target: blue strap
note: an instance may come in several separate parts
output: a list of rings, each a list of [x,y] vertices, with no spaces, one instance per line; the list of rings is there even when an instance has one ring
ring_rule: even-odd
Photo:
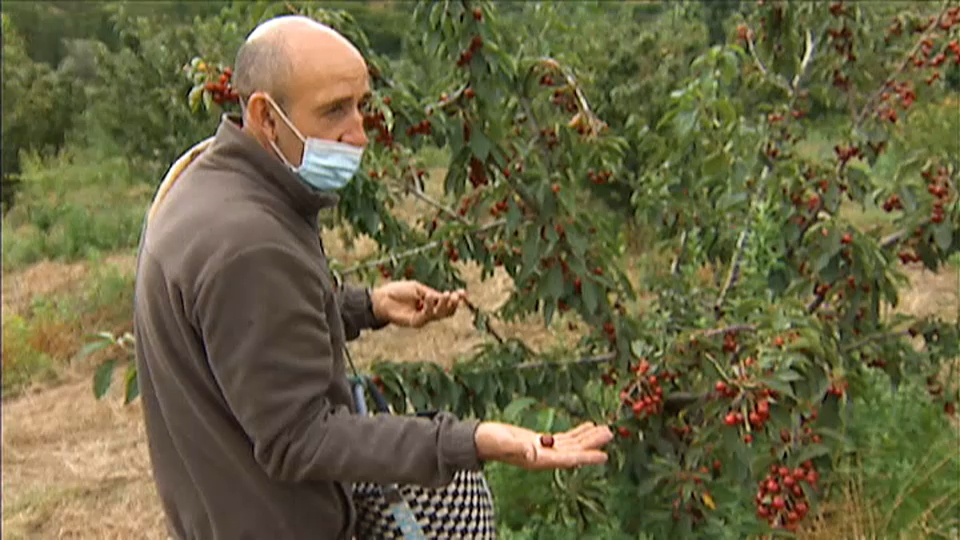
[[[402,533],[404,540],[426,540],[424,533],[418,522],[412,509],[399,492],[395,484],[382,488],[383,494],[389,505],[388,509]],[[366,416],[368,411],[365,399],[365,387],[369,389],[380,412],[389,414],[389,407],[383,395],[367,377],[349,378],[353,389],[353,396],[358,414]]]

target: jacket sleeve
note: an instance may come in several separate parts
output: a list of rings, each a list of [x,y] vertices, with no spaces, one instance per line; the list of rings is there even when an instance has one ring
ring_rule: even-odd
[[[409,416],[380,415],[372,417],[354,415],[345,407],[334,407],[325,395],[333,382],[333,351],[324,306],[331,291],[325,288],[314,263],[302,255],[275,245],[246,247],[203,278],[197,293],[197,314],[212,371],[231,411],[250,439],[255,460],[272,479],[297,482],[320,481],[399,483],[439,486],[449,483],[457,469],[480,469],[474,439],[477,420],[459,420],[447,413],[428,419]]]
[[[343,283],[340,288],[338,298],[347,341],[355,340],[360,335],[361,331],[367,329],[378,330],[384,327],[389,323],[380,321],[374,316],[369,289]]]

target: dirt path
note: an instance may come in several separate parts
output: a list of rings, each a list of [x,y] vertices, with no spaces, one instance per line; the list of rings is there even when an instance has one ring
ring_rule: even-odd
[[[11,540],[33,538],[136,539],[166,539],[166,535],[150,474],[139,405],[123,406],[117,394],[96,402],[90,388],[89,367],[81,367],[67,376],[67,384],[30,393],[2,404],[3,537]],[[352,348],[357,358],[371,358],[380,354],[400,362],[430,358],[450,361],[481,341],[466,312],[449,321],[421,331],[389,329],[359,339]],[[914,313],[958,313],[958,286],[960,278],[954,270],[937,275],[909,269],[915,287],[903,297],[900,309]],[[62,267],[40,265],[4,284],[4,311],[30,298],[37,290],[54,291],[82,278],[85,271],[81,264]],[[493,308],[506,297],[509,280],[503,275],[472,288],[474,301],[482,307]],[[502,328],[506,335],[522,334],[533,343],[546,343],[558,338],[535,323]],[[478,282],[475,271],[471,281]]]

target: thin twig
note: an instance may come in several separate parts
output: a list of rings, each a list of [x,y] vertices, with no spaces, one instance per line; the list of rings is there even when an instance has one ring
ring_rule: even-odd
[[[687,244],[688,238],[688,231],[684,230],[681,237],[680,245],[678,249],[677,254],[671,266],[671,274],[675,275],[679,274],[681,264],[683,255]]]
[[[771,171],[771,164],[767,163],[764,167],[761,173],[759,181],[759,187],[760,193],[755,197],[751,195],[749,201],[749,205],[750,211],[747,217],[747,224],[741,232],[738,239],[726,280],[713,306],[716,318],[720,318],[722,314],[722,307],[727,295],[739,278],[742,256],[747,244],[748,239],[752,229],[753,207],[756,201],[763,197],[765,180]]]
[[[765,77],[778,87],[784,90],[789,94],[793,94],[793,90],[784,78],[778,74],[772,74],[767,68],[757,54],[755,44],[751,36],[748,34],[747,39],[748,49],[757,67]]]
[[[477,306],[468,300],[465,300],[465,304],[471,312],[475,319],[481,318],[483,321],[484,330],[494,338],[501,345],[505,342],[504,338],[494,329],[490,323],[490,314],[486,314]]]
[[[756,331],[756,326],[748,324],[740,324],[720,328],[716,328],[699,331],[694,334],[705,337],[712,337],[717,335],[730,333],[751,332]]]
[[[350,275],[366,269],[375,268],[380,265],[400,261],[434,249],[443,245],[448,240],[437,240],[422,245],[415,248],[373,260],[364,262],[340,271],[338,275],[343,276]],[[466,232],[465,231],[464,236],[481,235],[506,225],[506,220],[499,220]]]
[[[749,235],[750,229],[750,224],[748,223],[739,236],[725,282],[714,304],[714,311],[719,319],[723,303],[729,291],[735,283],[739,274],[739,268],[743,251],[746,245],[746,241]]]
[[[888,235],[881,239],[880,244],[881,249],[888,249],[894,246],[901,241],[913,231],[911,231],[904,229]],[[921,221],[918,225],[918,227],[922,227],[930,222],[929,218],[928,218]]]
[[[448,206],[445,205],[429,196],[416,185],[407,185],[403,188],[393,188],[394,194],[408,194],[429,205],[445,214],[452,219],[470,227],[476,226],[475,225]]]
[[[797,94],[796,90],[799,86],[802,79],[805,77],[814,57],[814,53],[816,45],[812,32],[808,28],[805,41],[805,52],[801,62],[800,68],[791,83],[792,91],[795,99]]]
[[[901,337],[908,335],[908,331],[899,331],[901,332],[887,333],[880,333],[871,335],[843,347],[841,347],[840,352],[844,353],[857,350],[867,344],[878,341],[882,341],[887,339]]]

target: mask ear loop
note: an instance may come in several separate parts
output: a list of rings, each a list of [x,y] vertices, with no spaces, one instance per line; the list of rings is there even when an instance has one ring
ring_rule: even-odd
[[[264,98],[268,101],[274,110],[281,118],[290,130],[296,135],[303,145],[303,149],[301,153],[301,162],[306,152],[306,140],[298,129],[295,127],[290,119],[269,94],[264,94]],[[268,142],[286,166],[296,173],[300,168],[293,165],[280,150],[276,142],[271,139]]]

